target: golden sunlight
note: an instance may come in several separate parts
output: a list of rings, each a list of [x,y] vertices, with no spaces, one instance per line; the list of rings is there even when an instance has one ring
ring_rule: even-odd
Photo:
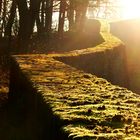
[[[120,0],[120,3],[122,8],[121,12],[123,20],[124,19],[129,19],[136,18],[140,18],[140,0],[132,0],[134,1],[128,0]]]

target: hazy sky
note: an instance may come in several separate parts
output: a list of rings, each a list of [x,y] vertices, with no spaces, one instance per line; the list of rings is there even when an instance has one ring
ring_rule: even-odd
[[[122,18],[128,19],[129,18],[138,18],[139,17],[140,19],[140,0],[120,0],[120,3],[122,7],[121,11],[122,13]]]

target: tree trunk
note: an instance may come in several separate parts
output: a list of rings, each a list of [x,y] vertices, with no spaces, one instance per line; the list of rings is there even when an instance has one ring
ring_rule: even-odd
[[[10,11],[10,14],[9,19],[7,25],[5,29],[5,35],[4,35],[7,39],[8,43],[7,41],[7,53],[9,54],[11,50],[10,51],[11,45],[11,37],[12,27],[14,20],[16,12],[16,2],[17,1],[13,0]]]
[[[86,20],[86,16],[88,4],[88,1],[85,1],[84,5],[83,3],[83,7],[81,13],[81,19],[80,20],[81,24],[81,28],[83,28],[85,20]]]
[[[50,1],[46,2],[46,13],[45,26],[45,31],[47,32],[48,38],[48,40],[51,32],[52,22],[53,6],[53,0],[48,0]]]
[[[0,0],[0,14],[1,16],[2,6],[2,0]]]
[[[69,21],[69,31],[73,31],[74,29],[74,4],[73,0],[70,0],[69,13],[68,17]]]
[[[40,2],[39,0],[30,0],[30,6],[28,9],[27,2],[26,0],[17,0],[17,3],[19,11],[19,19],[20,17],[19,24],[19,31],[18,35],[19,39],[19,43],[20,51],[25,52],[29,51],[28,50],[29,41],[33,32],[34,25],[35,23],[35,19],[37,19],[38,12],[39,12]]]
[[[9,18],[5,31],[5,36],[10,37],[11,35],[11,30],[14,20],[16,12],[16,2],[17,1],[13,0],[12,5],[10,10],[10,14]]]
[[[2,2],[4,1],[0,0],[0,16],[2,16]],[[2,36],[2,26],[0,24],[0,39]]]
[[[65,15],[66,5],[66,0],[61,0],[60,5],[59,19],[58,32],[60,38],[63,38],[64,26]]]
[[[3,2],[3,8],[2,21],[3,21],[2,24],[2,36],[3,36],[5,31],[6,25],[6,15],[7,9],[6,4],[7,6],[7,1],[5,0]]]
[[[39,0],[29,0],[31,1],[30,8],[30,16],[31,22],[30,31],[30,35],[34,34],[33,33],[34,26],[35,24],[36,19],[37,21],[38,15],[40,8],[41,1]]]
[[[30,31],[29,26],[30,28],[31,23],[30,23],[29,10],[27,6],[26,0],[17,0],[17,3],[19,11],[19,30],[18,35],[19,51],[22,52],[26,52],[27,50],[30,37]]]
[[[38,36],[40,36],[42,32],[43,29],[42,28],[40,17],[40,14],[38,12],[36,20],[37,30]]]
[[[44,30],[45,20],[44,14],[45,12],[45,1],[43,0],[41,3],[41,20],[42,32]]]
[[[78,4],[77,2],[76,9],[76,18],[75,16],[76,20],[75,18],[76,26],[76,30],[79,31],[83,31],[80,29],[83,29],[84,22],[86,18],[86,14],[88,5],[88,0],[86,0]]]

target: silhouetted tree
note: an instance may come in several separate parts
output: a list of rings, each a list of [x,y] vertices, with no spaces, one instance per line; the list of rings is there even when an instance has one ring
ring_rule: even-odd
[[[9,19],[6,26],[5,31],[5,36],[6,36],[10,37],[11,35],[12,26],[14,22],[14,20],[16,13],[16,0],[13,0],[12,3],[10,10],[10,14]]]
[[[58,29],[59,37],[62,37],[63,36],[64,26],[65,15],[66,9],[66,0],[60,0],[60,5],[59,18],[59,22]]]
[[[74,26],[75,20],[74,22],[75,17],[74,13],[75,11],[75,4],[73,0],[69,0],[69,6],[68,13],[69,27],[69,31],[73,31],[74,30]]]
[[[48,38],[50,36],[52,24],[52,20],[53,10],[53,1],[55,0],[48,0],[46,3],[46,8],[45,15],[46,13],[45,24],[45,31],[47,32]]]
[[[83,29],[83,26],[86,16],[87,9],[89,0],[77,0],[76,3],[76,19],[75,17],[76,27],[77,31],[81,30],[82,27]]]
[[[37,18],[39,10],[40,4],[40,0],[30,0],[30,4],[29,7],[26,0],[16,0],[17,2],[17,4],[19,12],[19,30],[18,34],[19,42],[20,49],[24,52],[27,51],[28,47],[29,41],[33,33],[34,25],[35,25],[35,21]]]

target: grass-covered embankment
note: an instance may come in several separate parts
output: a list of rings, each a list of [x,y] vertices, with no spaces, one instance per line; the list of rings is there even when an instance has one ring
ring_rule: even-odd
[[[10,85],[11,89],[11,100],[15,101],[28,111],[28,112],[32,118],[32,115],[38,116],[38,120],[40,120],[40,124],[43,124],[44,129],[40,129],[41,133],[48,135],[50,139],[72,139],[78,140],[109,139],[116,139],[120,140],[129,139],[134,140],[139,139],[140,135],[140,116],[139,111],[140,103],[140,99],[139,95],[133,93],[124,88],[119,87],[112,84],[103,79],[76,69],[45,55],[22,55],[20,56],[14,56],[11,77],[11,81]]]
[[[130,89],[135,92],[139,94],[140,92],[140,85],[139,87],[140,79],[140,64],[138,60],[140,59],[140,40],[139,36],[140,32],[140,27],[139,29],[140,23],[140,19],[130,19],[128,20],[123,20],[115,22],[110,23],[110,32],[114,35],[121,39],[125,44],[126,48],[127,64],[129,80],[129,89]]]
[[[49,55],[54,57],[58,60],[77,68],[85,71],[86,72],[94,74],[99,77],[105,78],[106,79],[112,83],[115,84],[125,87],[129,87],[129,81],[127,73],[126,61],[125,46],[121,40],[120,40],[116,37],[110,34],[109,31],[108,23],[104,21],[100,21],[101,23],[101,28],[100,33],[102,36],[104,40],[104,42],[96,46],[97,47],[92,46],[86,49],[79,50],[75,50],[61,54],[57,54]]]

